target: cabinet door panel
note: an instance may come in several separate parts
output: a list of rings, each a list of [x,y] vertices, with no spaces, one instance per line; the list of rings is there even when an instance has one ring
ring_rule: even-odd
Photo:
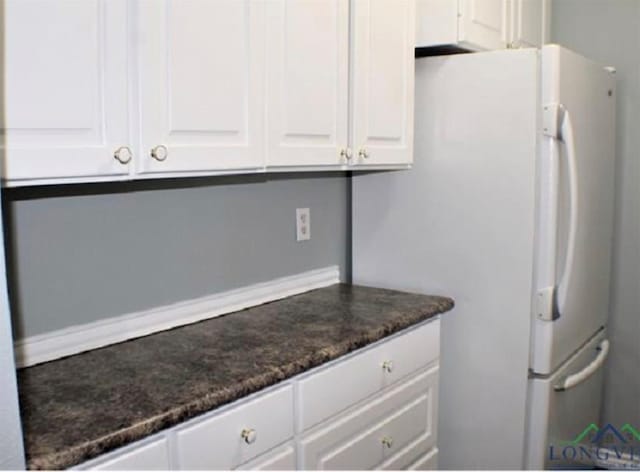
[[[287,385],[271,392],[263,394],[249,400],[245,400],[223,412],[215,412],[209,417],[195,419],[177,428],[175,437],[176,453],[179,468],[189,470],[206,470],[219,469],[228,470],[245,463],[290,440],[294,436],[293,403],[293,394],[291,385]],[[254,431],[254,439],[250,442],[242,438],[242,432],[249,429]]]
[[[341,163],[340,150],[347,147],[348,117],[348,82],[349,2],[342,0],[271,0],[267,5],[268,119],[268,166],[303,165],[335,165]]]
[[[140,3],[141,46],[140,57],[140,92],[142,147],[139,171],[144,173],[165,172],[208,172],[262,167],[263,160],[264,2],[253,0],[145,0]],[[153,159],[150,151],[158,145],[166,146],[158,152],[161,160]]]
[[[435,448],[424,456],[408,467],[408,470],[438,470],[438,450],[439,449]]]
[[[439,354],[440,320],[432,320],[425,325],[412,330],[392,339],[383,342],[302,379],[298,383],[298,392],[299,430],[305,430],[374,394],[423,367],[436,360]],[[393,367],[391,373],[383,368],[384,362],[390,362]]]
[[[545,37],[547,33],[548,27],[549,10],[550,6],[548,0],[514,0],[512,15],[512,41],[516,47],[541,47],[546,41]]]
[[[70,470],[167,470],[171,468],[169,456],[169,444],[166,436],[162,433],[133,443],[127,446],[120,448],[88,461],[72,467]]]
[[[262,455],[250,462],[242,465],[237,468],[237,470],[296,470],[296,462],[295,447],[293,443],[288,443],[287,445],[277,448]]]
[[[469,45],[470,47],[489,50],[506,48],[508,39],[507,36],[508,10],[509,4],[508,0],[460,0],[461,13],[459,26],[460,36],[460,41]]]
[[[167,440],[163,437],[161,440],[133,449],[124,453],[117,457],[95,466],[95,470],[168,470],[170,465],[169,461]]]
[[[128,48],[127,20],[127,0],[5,0],[3,4],[4,52],[3,88],[0,144],[4,147],[4,177],[12,185],[34,183],[32,179],[59,179],[127,175],[129,166],[114,160],[114,151],[121,146],[129,146],[127,54]]]
[[[458,42],[458,2],[449,0],[416,0],[416,47],[430,47],[434,46],[454,44]]]
[[[346,413],[304,435],[299,444],[305,470],[355,470],[378,469],[391,458],[404,450],[415,441],[419,442],[424,453],[436,443],[438,367],[418,375],[389,391],[370,399],[364,406]]]
[[[355,29],[353,62],[353,139],[354,157],[358,164],[393,164],[410,163],[412,159],[413,135],[414,59],[415,25],[415,2],[411,0],[354,0]]]

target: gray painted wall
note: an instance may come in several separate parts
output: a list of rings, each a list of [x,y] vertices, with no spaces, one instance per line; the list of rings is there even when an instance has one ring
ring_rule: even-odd
[[[604,64],[617,67],[617,164],[616,173],[617,185],[612,284],[612,293],[609,334],[612,345],[606,373],[604,420],[619,426],[627,422],[640,427],[640,183],[640,12],[640,0],[553,0],[552,23],[552,40]]]
[[[345,278],[350,264],[349,181],[343,173],[270,176],[243,176],[117,184],[100,184],[5,190],[5,201],[14,337],[20,338],[189,299],[326,266],[339,265]],[[311,211],[311,241],[295,242],[295,207],[309,207]]]

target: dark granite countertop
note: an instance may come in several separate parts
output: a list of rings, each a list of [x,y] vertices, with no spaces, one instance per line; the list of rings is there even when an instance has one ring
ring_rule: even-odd
[[[230,314],[24,369],[18,372],[19,389],[28,468],[66,468],[169,427],[286,379],[451,309],[454,301],[447,298],[342,284],[338,284]]]

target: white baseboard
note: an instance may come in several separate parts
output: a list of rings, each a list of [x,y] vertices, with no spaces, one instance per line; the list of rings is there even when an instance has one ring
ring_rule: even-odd
[[[119,316],[82,325],[78,325],[44,334],[26,338],[13,343],[17,367],[26,367],[135,338],[229,313],[319,288],[338,283],[340,275],[338,266],[331,266],[244,287],[196,299]]]

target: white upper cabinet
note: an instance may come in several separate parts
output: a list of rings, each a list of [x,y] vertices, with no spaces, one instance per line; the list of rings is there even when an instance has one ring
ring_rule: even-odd
[[[11,185],[46,183],[54,179],[61,181],[70,179],[99,177],[113,180],[127,176],[133,155],[128,116],[128,56],[129,46],[127,28],[127,0],[3,0],[1,17],[4,39],[4,63],[2,67],[3,88],[0,103],[2,110],[0,117],[0,143],[4,160],[3,177]],[[122,162],[113,158],[116,152]]]
[[[508,42],[509,0],[462,0],[459,2],[460,8],[459,33],[459,42],[465,43],[489,50],[506,48]]]
[[[416,47],[452,46],[472,50],[491,50],[521,47],[540,47],[548,41],[550,18],[550,9],[549,0],[417,0],[417,18]]]
[[[349,27],[349,3],[344,0],[268,0],[267,5],[267,142],[267,166],[292,166],[335,165],[347,163],[341,153],[345,152],[348,144]]]
[[[416,0],[416,47],[438,46],[457,43],[458,41],[458,0]]]
[[[513,0],[511,28],[511,37],[510,39],[512,47],[540,47],[549,41],[550,10],[550,0]]]
[[[141,155],[138,161],[138,172],[145,173],[228,171],[261,168],[264,164],[264,105],[265,1],[254,0],[141,0],[139,15],[139,82],[141,130]]]
[[[415,0],[353,0],[353,67],[351,88],[352,98],[352,137],[353,159],[357,165],[383,165],[406,164],[412,162],[413,132],[415,10]]]
[[[5,56],[0,83],[5,91],[0,96],[0,150],[4,155],[4,185],[25,185],[256,172],[293,169],[349,169],[364,166],[406,168],[412,159],[415,9],[413,0],[1,0]]]

